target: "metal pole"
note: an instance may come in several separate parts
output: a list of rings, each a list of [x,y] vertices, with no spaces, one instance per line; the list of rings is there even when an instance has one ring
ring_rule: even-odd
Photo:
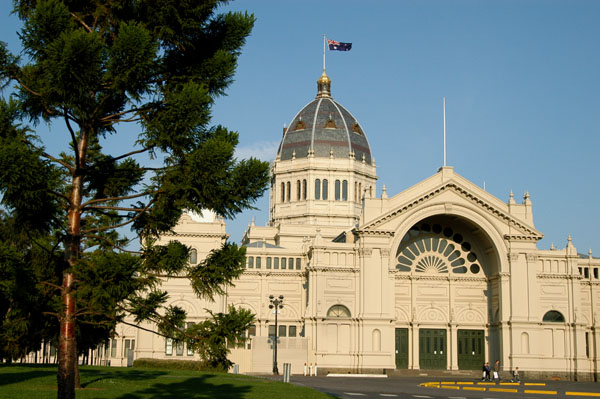
[[[447,166],[446,159],[446,99],[447,98],[443,97],[443,159],[443,166],[445,167]]]
[[[277,354],[278,334],[278,315],[277,317],[278,310],[276,305],[275,310],[275,325],[274,346],[274,359],[273,372],[274,376],[279,374],[278,370],[277,359]]]

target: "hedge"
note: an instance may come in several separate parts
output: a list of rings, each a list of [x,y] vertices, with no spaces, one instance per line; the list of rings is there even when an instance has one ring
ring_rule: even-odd
[[[224,369],[211,367],[200,361],[186,360],[141,358],[135,360],[133,363],[133,367],[140,368],[162,369],[185,370],[191,370],[213,372],[228,372]]]

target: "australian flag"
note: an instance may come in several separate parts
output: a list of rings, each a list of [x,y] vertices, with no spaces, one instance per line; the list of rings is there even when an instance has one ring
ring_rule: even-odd
[[[339,42],[332,40],[327,39],[327,41],[329,48],[329,50],[346,51],[350,51],[352,47],[352,43],[347,43]]]

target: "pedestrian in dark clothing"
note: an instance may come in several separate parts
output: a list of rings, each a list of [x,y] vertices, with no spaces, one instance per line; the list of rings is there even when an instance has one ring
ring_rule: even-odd
[[[495,363],[494,368],[494,376],[493,374],[494,379],[500,381],[499,373],[500,369],[499,371],[500,363],[498,359]]]

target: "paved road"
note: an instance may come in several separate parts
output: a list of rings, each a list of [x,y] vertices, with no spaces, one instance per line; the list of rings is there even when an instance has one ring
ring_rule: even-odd
[[[307,386],[343,399],[381,399],[392,398],[415,399],[430,399],[445,398],[449,399],[490,398],[506,399],[523,398],[529,399],[538,398],[567,398],[571,399],[592,398],[600,398],[600,383],[586,382],[546,381],[524,381],[520,386],[508,385],[478,385],[478,381],[466,379],[447,379],[415,377],[368,378],[350,377],[314,377],[292,376],[291,382],[298,385]],[[455,384],[439,384],[440,388],[422,386],[420,384],[436,381],[454,382]],[[533,382],[546,384],[544,385],[524,385]],[[452,386],[455,388],[441,388],[443,386]],[[484,387],[486,391],[476,390]],[[464,384],[456,384],[460,381]],[[583,394],[575,394],[579,392]]]

